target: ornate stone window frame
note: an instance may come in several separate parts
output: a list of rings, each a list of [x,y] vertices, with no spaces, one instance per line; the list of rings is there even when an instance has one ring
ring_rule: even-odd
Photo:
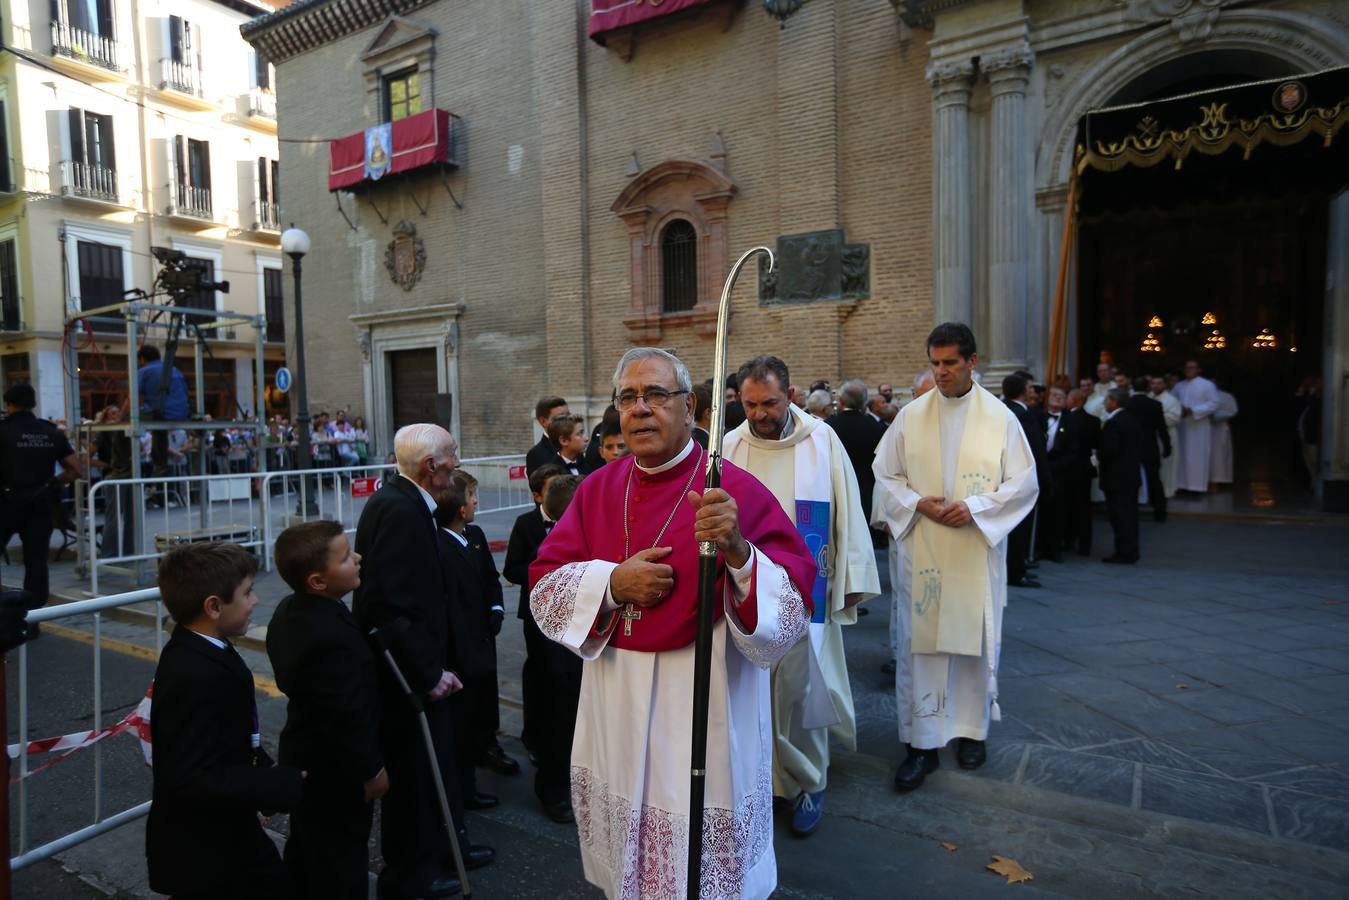
[[[714,338],[718,297],[728,266],[728,204],[738,190],[734,182],[714,164],[694,159],[668,159],[635,176],[610,208],[626,223],[629,241],[631,302],[629,315],[623,320],[634,344],[650,344],[660,339],[666,325],[691,323],[699,337]],[[673,219],[687,220],[697,234],[697,299],[692,311],[663,313],[661,235]]]
[[[423,109],[435,108],[434,67],[436,30],[428,25],[402,16],[391,16],[383,24],[360,56],[369,106],[374,112],[375,120],[382,122],[385,114],[383,95],[385,77],[414,68],[420,77],[419,87]]]

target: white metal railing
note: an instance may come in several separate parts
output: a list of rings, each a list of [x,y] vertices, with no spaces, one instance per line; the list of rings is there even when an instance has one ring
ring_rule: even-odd
[[[94,743],[89,750],[93,757],[92,821],[89,825],[29,850],[29,789],[28,785],[29,697],[28,644],[18,647],[18,779],[16,790],[18,829],[16,853],[10,860],[11,870],[18,870],[146,815],[150,807],[149,800],[104,817],[103,791],[102,742]],[[39,609],[26,614],[29,625],[77,616],[92,615],[93,642],[93,698],[92,731],[103,727],[103,692],[101,659],[102,612],[109,609],[153,602],[155,606],[156,653],[163,648],[163,608],[157,587]]]
[[[51,23],[52,54],[88,62],[113,71],[121,71],[118,59],[117,42],[112,38],[95,34],[71,25],[67,22],[55,19]]]
[[[249,116],[274,120],[277,118],[277,104],[276,95],[269,89],[255,87],[250,90],[248,101]]]
[[[261,231],[279,231],[279,210],[276,204],[261,200],[254,200],[254,229]]]
[[[213,221],[212,200],[211,189],[191,185],[180,181],[175,186],[175,202],[172,211],[176,214]]]
[[[61,163],[62,175],[62,194],[71,195],[110,202],[118,202],[120,197],[116,170],[103,166],[68,160]]]
[[[167,57],[161,60],[161,75],[160,88],[172,90],[196,97],[203,97],[202,78],[202,73],[194,64],[176,61]]]
[[[101,568],[112,566],[140,566],[157,559],[175,545],[192,541],[229,540],[256,551],[263,569],[271,570],[271,547],[282,529],[300,522],[318,518],[338,520],[348,533],[354,533],[361,512],[376,484],[359,479],[383,479],[396,471],[390,464],[368,464],[315,469],[103,480],[90,487],[85,505],[92,520],[102,502],[102,533],[91,521],[81,529],[80,558],[88,570],[91,592],[98,594]],[[479,514],[528,507],[533,502],[523,473],[524,455],[506,455],[462,460],[461,467],[479,480]]]

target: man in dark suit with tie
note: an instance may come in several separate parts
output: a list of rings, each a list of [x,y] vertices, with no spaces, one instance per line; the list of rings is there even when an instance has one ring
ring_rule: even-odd
[[[1098,453],[1101,483],[1115,540],[1115,553],[1104,558],[1103,562],[1130,564],[1137,562],[1139,555],[1137,511],[1143,432],[1136,419],[1125,407],[1129,397],[1128,388],[1113,388],[1107,393],[1105,403],[1107,418],[1102,428]]]
[[[1161,459],[1171,455],[1172,449],[1169,432],[1166,426],[1162,404],[1150,395],[1150,379],[1144,375],[1133,380],[1133,392],[1124,406],[1138,422],[1142,432],[1141,461],[1150,504],[1157,522],[1165,522],[1167,515],[1166,497],[1160,474]]]
[[[1060,420],[1072,435],[1075,460],[1069,471],[1069,479],[1066,486],[1065,515],[1063,522],[1063,540],[1066,547],[1074,548],[1079,556],[1090,556],[1092,540],[1092,480],[1097,476],[1092,456],[1099,442],[1100,421],[1084,409],[1086,395],[1080,388],[1068,392],[1066,408]]]
[[[1046,457],[1054,489],[1051,497],[1041,501],[1037,532],[1040,556],[1054,562],[1062,562],[1064,527],[1069,514],[1069,501],[1072,494],[1071,486],[1078,463],[1077,433],[1068,420],[1065,408],[1066,394],[1061,387],[1055,386],[1048,389],[1045,414]]]
[[[1012,374],[1005,377],[1002,384],[1004,402],[1016,417],[1026,436],[1035,464],[1039,490],[1038,509],[1052,493],[1052,482],[1047,458],[1045,431],[1037,416],[1031,412],[1023,400],[1028,382],[1023,375]],[[1027,573],[1026,566],[1029,557],[1035,517],[1034,513],[1025,517],[1009,534],[1006,563],[1008,583],[1013,586],[1036,588],[1041,586],[1037,578]]]
[[[866,412],[869,388],[864,381],[850,380],[844,383],[839,392],[840,411],[825,421],[838,435],[856,474],[864,519],[870,521],[875,478],[872,468],[876,449],[887,427]],[[885,546],[884,535],[873,529],[873,543],[878,547]]]
[[[568,414],[569,410],[566,400],[557,396],[548,396],[540,399],[536,404],[535,410],[536,420],[544,432],[537,443],[527,452],[525,464],[527,474],[539,466],[553,461],[557,453],[557,448],[550,439],[547,432],[549,423],[555,415]]]
[[[412,626],[401,631],[390,651],[413,691],[422,696],[442,770],[454,773],[453,731],[447,697],[464,686],[449,667],[450,630],[447,618],[446,587],[435,521],[433,493],[446,489],[458,461],[456,440],[437,425],[417,424],[403,427],[394,435],[399,474],[389,478],[363,509],[356,532],[356,551],[362,558],[362,583],[354,595],[353,612],[363,632],[383,628],[400,619]],[[387,667],[378,669],[381,711],[380,743],[391,785],[381,808],[381,844],[386,865],[379,878],[379,897],[444,897],[460,890],[459,880],[449,875],[445,863],[449,848],[416,714]],[[464,807],[456,778],[443,779],[456,825],[462,828]],[[495,855],[489,847],[470,847],[461,829],[466,865],[483,865]]]

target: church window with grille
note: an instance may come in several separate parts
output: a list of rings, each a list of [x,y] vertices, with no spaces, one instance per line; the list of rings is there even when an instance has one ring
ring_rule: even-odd
[[[677,219],[672,221],[665,227],[661,240],[662,280],[662,311],[666,313],[686,312],[693,309],[697,301],[697,235],[695,229],[688,221]]]

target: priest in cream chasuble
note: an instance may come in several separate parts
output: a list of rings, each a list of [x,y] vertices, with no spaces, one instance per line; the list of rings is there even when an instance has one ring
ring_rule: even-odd
[[[715,541],[718,547],[718,583],[709,708],[701,897],[766,898],[776,887],[770,779],[772,744],[768,669],[805,636],[816,567],[801,537],[770,492],[736,465],[724,464],[721,490],[703,492],[706,453],[692,438],[694,399],[690,376],[680,360],[656,348],[635,348],[624,355],[614,376],[615,401],[630,454],[587,476],[530,568],[531,612],[543,633],[585,659],[571,762],[572,798],[585,876],[611,899],[686,896],[691,719],[698,582],[698,541]]]
[[[752,474],[770,490],[814,554],[818,571],[811,598],[814,612],[806,640],[796,645],[772,671],[774,743],[773,774],[774,795],[794,802],[791,829],[800,836],[812,833],[822,820],[831,734],[850,750],[856,750],[856,722],[841,626],[857,622],[856,604],[881,592],[869,529],[861,508],[857,480],[844,446],[832,427],[790,403],[787,392],[790,381],[785,363],[767,355],[748,362],[739,371],[740,398],[748,418],[724,438],[724,457]]]
[[[891,584],[897,595],[898,638],[896,686],[900,738],[909,752],[896,775],[896,788],[913,789],[939,764],[936,750],[955,739],[957,761],[967,769],[983,764],[990,720],[999,719],[996,677],[1007,588],[1005,578],[1006,536],[1033,508],[1038,492],[1033,457],[1019,423],[1007,408],[972,379],[977,359],[973,335],[964,324],[946,323],[929,335],[928,351],[938,388],[905,407],[879,444],[873,468],[877,477],[872,523],[886,528],[895,546],[891,556]]]

